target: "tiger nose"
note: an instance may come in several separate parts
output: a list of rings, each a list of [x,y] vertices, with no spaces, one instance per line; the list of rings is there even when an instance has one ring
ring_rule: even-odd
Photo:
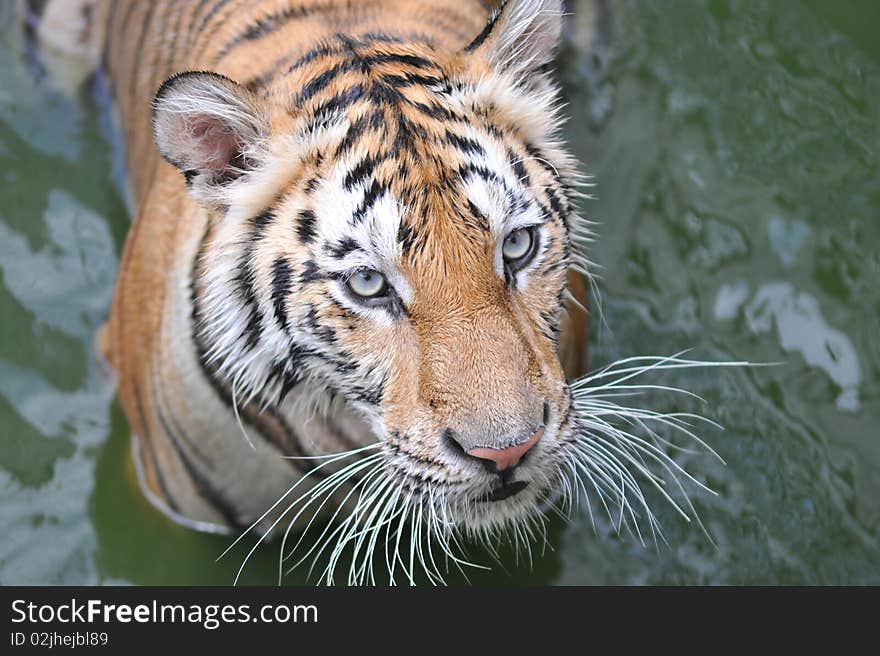
[[[465,452],[469,455],[478,459],[490,461],[494,463],[498,471],[503,471],[509,468],[515,467],[525,455],[541,438],[545,429],[542,427],[537,430],[525,441],[517,445],[500,449],[496,449],[485,447],[473,448]]]

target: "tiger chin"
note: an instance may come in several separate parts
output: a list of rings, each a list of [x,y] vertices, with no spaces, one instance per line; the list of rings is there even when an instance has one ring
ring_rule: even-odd
[[[632,358],[580,379],[585,369],[589,226],[575,211],[583,176],[560,140],[558,92],[550,70],[564,24],[561,0],[447,1],[436,0],[127,2],[52,0],[43,10],[41,38],[56,50],[99,60],[118,112],[136,217],[127,238],[101,348],[117,374],[120,399],[131,426],[137,474],[146,496],[169,517],[196,529],[258,536],[252,551],[267,538],[280,538],[282,563],[322,562],[322,581],[375,582],[375,559],[384,560],[389,578],[444,580],[440,562],[466,563],[459,546],[464,539],[532,541],[548,508],[590,494],[621,524],[660,529],[636,479],[643,477],[685,514],[692,506],[670,498],[646,463],[659,463],[662,476],[689,476],[665,452],[667,440],[650,426],[685,432],[683,415],[623,407],[610,397],[652,387],[631,380],[647,371],[700,364],[681,358]]]

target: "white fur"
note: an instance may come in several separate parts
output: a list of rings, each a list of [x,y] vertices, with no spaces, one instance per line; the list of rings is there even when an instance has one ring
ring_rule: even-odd
[[[508,0],[504,5],[491,35],[478,51],[483,52],[490,63],[498,69],[520,74],[538,67],[552,60],[560,39],[562,30],[563,8],[561,0]]]

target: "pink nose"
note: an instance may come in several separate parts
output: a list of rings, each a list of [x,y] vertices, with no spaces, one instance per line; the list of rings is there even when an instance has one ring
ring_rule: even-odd
[[[491,461],[495,463],[499,472],[517,465],[522,458],[542,437],[544,431],[543,427],[533,433],[529,439],[518,445],[502,449],[495,449],[484,447],[474,448],[467,451],[467,454],[473,457]]]

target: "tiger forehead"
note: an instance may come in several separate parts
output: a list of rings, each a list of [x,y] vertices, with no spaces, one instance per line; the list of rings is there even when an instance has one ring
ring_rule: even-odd
[[[341,260],[354,251],[377,254],[389,263],[418,265],[421,260],[439,260],[442,254],[455,252],[461,263],[484,254],[496,231],[490,225],[489,214],[479,208],[468,194],[469,188],[456,165],[452,174],[446,173],[436,178],[421,165],[403,166],[392,158],[384,158],[365,155],[363,159],[336,163],[332,171],[320,185],[312,201],[317,209],[318,229],[325,243],[324,250]]]
[[[540,215],[545,213],[540,201],[529,194],[529,176],[520,156],[508,145],[496,142],[474,129],[451,131],[448,127],[440,140],[422,140],[422,153],[417,155],[406,154],[389,147],[379,138],[352,149],[348,156],[329,162],[316,203],[323,207],[333,225],[329,231],[338,236],[365,226],[393,230],[404,255],[423,250],[431,238],[461,242],[486,242],[504,232],[510,220],[530,214],[536,217],[531,222],[540,222]]]
[[[504,130],[488,121],[488,108],[481,109],[468,99],[467,89],[472,82],[463,77],[455,54],[439,50],[425,42],[404,42],[393,36],[376,32],[356,37],[338,35],[315,46],[293,62],[286,76],[264,92],[298,119],[303,133],[312,134],[345,118],[350,126],[333,153],[335,160],[364,150],[380,161],[395,157],[419,162],[418,172],[427,182],[443,180],[449,156],[480,147],[467,133],[476,122],[499,137]]]
[[[543,203],[527,190],[533,183],[547,184],[546,173],[535,167],[528,143],[520,143],[515,128],[495,118],[491,107],[481,107],[468,95],[468,80],[455,78],[453,59],[427,44],[401,44],[392,36],[374,34],[357,37],[339,37],[320,43],[289,66],[294,73],[276,94],[289,99],[307,134],[320,134],[324,128],[337,129],[338,140],[325,143],[325,157],[316,178],[305,185],[313,207],[306,216],[309,229],[321,233],[324,255],[318,263],[337,271],[383,263],[411,274],[450,266],[475,268],[492,265],[490,247],[507,228],[510,218],[533,213],[533,224],[549,213],[549,203]]]
[[[329,252],[338,259],[357,249],[378,255],[391,265],[407,264],[423,270],[445,266],[445,261],[472,268],[492,260],[486,257],[493,243],[507,231],[516,219],[528,218],[530,223],[541,223],[550,213],[547,205],[529,191],[531,181],[548,182],[540,171],[528,170],[522,148],[499,132],[482,125],[443,123],[436,133],[398,114],[396,122],[379,121],[375,115],[386,108],[369,102],[348,117],[347,126],[335,148],[337,156],[327,159],[313,202],[320,216],[321,231]]]
[[[282,106],[287,106],[292,115],[306,116],[316,125],[333,118],[335,114],[349,110],[352,106],[366,102],[381,108],[393,108],[396,114],[412,109],[441,111],[439,107],[431,107],[433,90],[452,90],[446,71],[449,57],[427,45],[415,42],[402,43],[396,37],[380,34],[370,34],[359,37],[338,36],[317,44],[290,65],[286,74],[264,89],[263,94]],[[394,117],[380,112],[371,118],[383,122]],[[253,88],[258,85],[258,80],[252,80],[245,84]]]

